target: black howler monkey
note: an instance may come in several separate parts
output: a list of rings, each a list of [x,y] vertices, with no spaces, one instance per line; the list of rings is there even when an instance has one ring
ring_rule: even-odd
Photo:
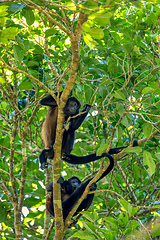
[[[63,212],[63,219],[65,220],[69,213],[80,198],[85,190],[85,189],[88,184],[93,178],[88,179],[86,182],[82,183],[81,182],[78,177],[74,176],[72,176],[72,177],[67,180],[69,181],[62,181],[61,186],[61,196]],[[94,194],[88,194],[86,197],[79,206],[74,214],[74,216],[76,215],[83,210],[87,210],[90,206],[93,200],[94,196]],[[52,216],[54,216],[53,197],[53,182],[50,182],[48,186],[47,187],[47,191],[52,193],[51,194],[46,203],[46,207],[49,212]],[[105,176],[113,169],[114,165],[114,161],[111,155],[105,153],[104,156],[109,158],[110,162],[110,164],[108,168],[96,182],[97,182]],[[92,191],[96,190],[97,185],[95,184],[97,183],[94,183],[89,187],[91,192]]]
[[[102,154],[101,156],[96,156],[96,153],[90,154],[86,156],[76,156],[69,153],[72,151],[75,137],[75,130],[79,128],[82,123],[87,115],[91,107],[91,105],[86,104],[83,109],[81,113],[79,113],[79,110],[81,106],[80,102],[74,97],[69,97],[69,98],[63,110],[64,112],[65,118],[63,138],[62,145],[62,160],[72,164],[82,164],[97,160],[101,158],[106,155]],[[43,142],[45,147],[45,148],[41,153],[39,157],[40,165],[41,163],[41,168],[44,169],[48,167],[47,158],[53,159],[54,156],[53,145],[55,141],[56,130],[58,113],[58,107],[56,102],[53,97],[50,95],[40,101],[41,104],[46,106],[50,106],[51,107],[48,112],[47,116],[43,124],[41,133]],[[124,147],[114,148],[109,150],[108,154],[114,154],[118,153],[123,150],[126,146]],[[71,118],[67,124],[66,123],[69,117],[71,117]],[[136,146],[138,145],[136,141]]]

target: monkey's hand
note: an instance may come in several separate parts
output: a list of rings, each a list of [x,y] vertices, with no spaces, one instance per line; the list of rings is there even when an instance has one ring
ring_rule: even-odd
[[[66,120],[63,125],[64,129],[67,131],[70,129],[71,123],[70,121],[67,122]]]
[[[89,112],[92,106],[88,104],[85,104],[84,107],[83,111]]]
[[[97,187],[97,184],[96,183],[92,183],[90,187],[89,186],[90,190],[91,191],[95,191]]]
[[[44,149],[41,153],[39,157],[39,161],[41,165],[42,166],[40,166],[42,170],[43,170],[48,168],[48,164],[49,165],[51,164],[47,162],[47,158],[52,159],[53,159],[54,155],[54,153],[53,148],[49,148],[51,149]]]

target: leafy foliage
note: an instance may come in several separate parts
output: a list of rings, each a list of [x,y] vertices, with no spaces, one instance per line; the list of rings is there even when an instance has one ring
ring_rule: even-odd
[[[42,123],[47,111],[45,107],[39,106],[39,100],[50,90],[54,92],[63,90],[67,86],[71,91],[73,85],[73,94],[82,104],[88,103],[92,105],[92,109],[83,124],[76,132],[76,141],[73,153],[80,156],[97,151],[98,156],[109,147],[118,147],[126,145],[132,145],[133,139],[139,139],[139,146],[134,148],[127,148],[119,158],[115,156],[115,169],[104,179],[98,184],[98,191],[95,195],[93,204],[87,212],[83,212],[76,225],[66,230],[65,235],[66,239],[73,237],[77,239],[129,239],[131,235],[133,239],[151,239],[160,235],[158,226],[159,220],[160,152],[159,124],[160,120],[159,54],[160,50],[159,40],[159,3],[154,1],[142,1],[122,2],[117,0],[111,1],[94,1],[90,0],[81,2],[62,1],[26,1],[3,2],[0,7],[0,96],[1,100],[0,119],[0,153],[1,157],[0,166],[0,221],[1,239],[7,239],[18,230],[23,235],[19,239],[30,239],[34,238],[41,239],[43,234],[47,239],[53,239],[55,232],[55,226],[47,237],[48,226],[46,220],[50,217],[45,211],[46,198],[45,193],[45,183],[51,179],[51,168],[45,172],[39,171],[38,158],[39,154],[43,147],[40,134]],[[61,172],[66,178],[75,175],[82,179],[88,175],[98,171],[100,167],[100,161],[90,164],[74,166],[61,161]],[[72,85],[69,80],[76,63],[73,59],[75,46],[73,42],[74,33],[79,40],[79,63],[76,78]],[[82,10],[88,16],[82,25],[82,38],[76,35],[78,23]],[[18,216],[19,225],[15,225],[14,220]],[[14,215],[15,210],[18,215]]]

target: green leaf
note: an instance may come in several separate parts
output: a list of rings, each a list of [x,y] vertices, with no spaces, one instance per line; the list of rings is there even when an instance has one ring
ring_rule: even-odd
[[[76,11],[76,7],[75,3],[71,2],[67,2],[69,3],[65,2],[65,3],[61,5],[65,5],[68,9],[72,11]]]
[[[93,49],[96,45],[97,44],[96,41],[93,40],[90,34],[86,33],[83,33],[83,37],[86,44],[87,44],[90,49]]]
[[[156,237],[160,235],[160,223],[158,222],[156,223],[154,223],[152,230],[151,228],[151,233],[152,237]]]
[[[103,30],[99,28],[90,28],[89,30],[89,34],[95,39],[102,39],[104,36]]]
[[[129,215],[131,217],[135,214],[137,213],[138,209],[138,207],[132,207],[131,204],[126,201],[122,199],[119,199],[120,204],[121,204],[124,209]]]
[[[145,151],[143,153],[143,164],[148,166],[148,170],[147,168],[148,173],[152,176],[155,172],[155,166],[156,168],[155,163],[156,162],[154,162],[150,153],[151,152]]]
[[[27,81],[23,81],[19,86],[19,89],[22,90],[29,90],[33,88],[33,86],[31,82]]]
[[[115,136],[116,136],[118,140],[122,137],[123,133],[123,130],[119,124],[117,128],[116,127]]]
[[[153,93],[154,89],[150,87],[147,87],[142,90],[142,94],[145,95],[143,94]]]
[[[21,3],[13,3],[13,4],[9,6],[8,11],[15,12],[15,13],[20,11],[21,10],[25,7],[26,7],[26,5]]]
[[[1,31],[0,33],[1,37],[8,39],[14,39],[17,34],[18,34],[19,30],[18,28],[14,27],[11,27],[7,28]]]
[[[0,17],[0,26],[3,27],[4,27],[6,22],[8,18],[6,17]]]
[[[123,114],[125,112],[125,108],[121,103],[117,103],[116,105],[116,109],[119,114]]]
[[[105,13],[101,12],[103,13],[92,13],[91,16],[90,14],[88,18],[91,20],[92,20],[97,24],[101,26],[108,26],[110,22],[109,21],[110,17],[111,19],[112,13],[110,12]]]
[[[85,216],[85,219],[86,217],[89,221],[94,222],[93,214],[89,212],[85,211],[82,212],[83,216]]]
[[[128,147],[125,149],[123,150],[127,153],[135,153],[140,154],[138,153],[142,152],[142,148],[138,146],[134,147]]]
[[[7,8],[8,10],[8,6],[4,5],[0,7],[0,17],[4,17],[4,16],[8,15]]]
[[[156,158],[160,161],[160,154],[159,153],[155,153]]]
[[[94,235],[91,234],[86,231],[82,231],[80,230],[76,232],[73,236],[74,237],[78,237],[80,239],[85,239],[90,240],[88,239],[92,240],[96,240],[95,239]]]
[[[126,201],[122,199],[120,199],[118,200],[121,205],[126,212],[130,215],[130,214],[132,211],[132,206]]]
[[[2,77],[0,77],[0,82],[1,84],[5,83],[5,79]]]
[[[22,46],[17,45],[14,45],[13,48],[15,60],[21,62],[24,56],[24,50],[20,47]]]
[[[103,152],[104,153],[105,153],[108,147],[108,143],[102,145],[97,149],[96,154],[97,156],[101,156]]]
[[[46,38],[53,35],[57,32],[57,30],[53,28],[49,29],[48,28],[45,32],[45,36]]]
[[[122,124],[127,128],[130,126],[128,122],[128,120],[126,116],[124,116],[121,121],[121,125]]]
[[[129,218],[128,214],[125,212],[121,212],[118,219],[118,222],[120,226],[126,226],[128,224]]]
[[[119,91],[115,91],[113,95],[114,97],[120,99],[125,100],[125,97],[123,93]]]
[[[84,226],[90,233],[94,235],[98,238],[98,237],[95,231],[96,230],[96,226],[95,228],[94,223],[90,222],[83,222]]]
[[[27,24],[30,26],[34,23],[35,19],[33,11],[30,9],[23,9],[23,12],[24,16],[26,19]]]
[[[143,132],[145,136],[145,137],[149,137],[152,132],[152,125],[150,123],[147,123],[143,124],[142,128],[143,126]]]

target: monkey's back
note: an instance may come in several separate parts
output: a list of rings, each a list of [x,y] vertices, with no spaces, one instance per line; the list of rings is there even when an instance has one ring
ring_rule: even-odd
[[[51,148],[55,141],[56,130],[57,122],[58,111],[58,107],[54,107],[56,108],[51,108],[49,109],[45,120],[42,126],[41,134],[42,140],[44,144],[44,147],[47,148]]]

